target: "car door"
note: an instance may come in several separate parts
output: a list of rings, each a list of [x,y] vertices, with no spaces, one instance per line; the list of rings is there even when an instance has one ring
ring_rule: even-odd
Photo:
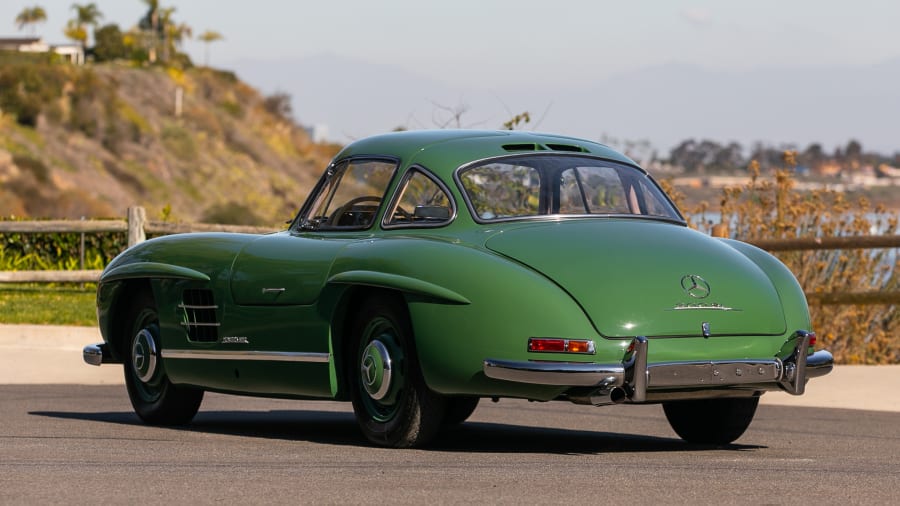
[[[247,245],[236,257],[231,270],[230,286],[233,303],[224,316],[219,347],[224,353],[241,350],[246,352],[241,390],[270,392],[274,389],[284,393],[308,395],[329,394],[334,386],[329,384],[330,346],[330,324],[317,304],[322,289],[325,285],[331,266],[341,249],[354,242],[371,237],[380,208],[397,165],[396,161],[362,158],[335,164],[317,188],[300,219],[289,231],[263,236]],[[291,363],[290,367],[282,366],[283,361]],[[261,366],[267,362],[274,362],[268,367]]]

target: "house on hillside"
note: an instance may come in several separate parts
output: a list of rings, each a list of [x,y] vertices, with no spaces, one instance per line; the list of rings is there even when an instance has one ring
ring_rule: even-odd
[[[66,44],[50,45],[46,43],[39,37],[0,37],[0,51],[13,51],[31,53],[44,53],[51,52],[61,56],[65,60],[77,65],[83,64],[85,60],[85,56],[83,48],[77,44]]]

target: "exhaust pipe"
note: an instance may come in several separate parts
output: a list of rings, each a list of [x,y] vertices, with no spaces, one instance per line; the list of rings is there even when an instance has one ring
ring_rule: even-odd
[[[627,393],[622,387],[602,387],[576,393],[570,392],[567,396],[568,400],[577,404],[597,406],[613,405],[622,403],[627,400]]]
[[[627,394],[625,390],[621,387],[615,387],[610,391],[609,396],[610,401],[614,404],[619,404],[624,402],[627,398]]]

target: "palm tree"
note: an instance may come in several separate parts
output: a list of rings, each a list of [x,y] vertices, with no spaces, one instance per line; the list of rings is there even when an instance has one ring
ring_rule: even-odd
[[[150,34],[150,41],[147,42],[148,50],[148,60],[152,63],[156,61],[156,46],[158,45],[160,28],[160,4],[159,0],[142,0],[142,2],[148,6],[148,11],[139,23],[139,27],[143,30],[145,34]]]
[[[171,55],[176,53],[176,47],[180,46],[185,37],[191,37],[192,33],[191,27],[184,23],[176,23],[172,16],[176,10],[175,6],[160,9],[159,22],[159,30],[163,36],[163,61],[168,62]]]
[[[103,16],[102,14],[94,3],[84,4],[73,4],[71,8],[77,12],[75,18],[69,21],[67,27],[64,32],[67,37],[81,43],[82,47],[86,46],[87,36],[87,26],[95,27]]]
[[[45,22],[47,18],[46,12],[41,6],[35,6],[31,8],[24,8],[20,14],[16,17],[16,23],[20,31],[26,26],[30,26],[31,35],[33,35],[35,31],[35,25],[38,23]]]
[[[209,44],[216,41],[224,39],[223,35],[218,32],[210,30],[206,30],[197,38],[201,41],[205,43],[204,66],[208,67],[208,62]]]

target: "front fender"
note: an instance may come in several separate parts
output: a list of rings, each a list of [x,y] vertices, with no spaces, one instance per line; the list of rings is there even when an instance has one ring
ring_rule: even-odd
[[[210,278],[208,275],[189,268],[158,262],[138,262],[123,265],[104,271],[100,278],[101,283],[131,279],[144,278],[142,279],[155,278],[175,278],[209,282]]]

